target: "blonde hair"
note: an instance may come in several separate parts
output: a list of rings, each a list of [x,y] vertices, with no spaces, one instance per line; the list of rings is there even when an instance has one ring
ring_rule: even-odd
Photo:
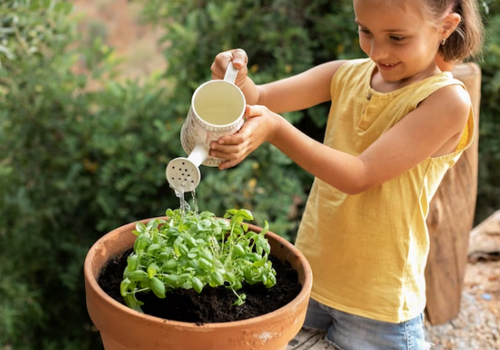
[[[484,29],[481,16],[479,10],[477,0],[423,0],[424,10],[433,17],[434,21],[439,22],[440,18],[450,13],[456,13],[461,16],[461,21],[455,30],[446,40],[444,45],[440,45],[438,52],[443,56],[444,60],[450,62],[463,60],[479,56],[484,39]]]

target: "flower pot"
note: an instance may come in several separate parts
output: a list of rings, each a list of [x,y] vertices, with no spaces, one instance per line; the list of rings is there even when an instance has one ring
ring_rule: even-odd
[[[99,239],[90,249],[85,260],[84,269],[87,309],[93,322],[100,332],[105,350],[157,350],[161,349],[190,350],[230,349],[239,350],[254,349],[271,350],[285,350],[289,341],[300,331],[304,321],[312,284],[312,274],[309,264],[302,254],[290,243],[272,232],[267,232],[266,237],[271,247],[271,254],[283,261],[288,261],[297,272],[302,289],[298,296],[284,307],[264,315],[240,321],[217,323],[199,324],[167,320],[140,313],[114,300],[99,287],[97,279],[102,268],[113,256],[133,246],[136,237],[132,232],[135,228],[135,223],[130,223],[114,230]],[[261,228],[249,224],[250,229],[255,232],[260,232]]]

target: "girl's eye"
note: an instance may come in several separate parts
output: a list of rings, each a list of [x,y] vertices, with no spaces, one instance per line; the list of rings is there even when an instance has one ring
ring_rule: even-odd
[[[368,30],[363,28],[358,28],[358,32],[368,35],[369,35],[372,33]]]
[[[395,41],[403,41],[405,38],[406,37],[398,36],[391,36],[391,39]]]

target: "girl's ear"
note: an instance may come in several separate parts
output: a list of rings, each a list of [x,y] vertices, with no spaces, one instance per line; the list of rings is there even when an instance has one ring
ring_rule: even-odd
[[[461,21],[461,16],[457,13],[454,12],[449,14],[444,17],[441,32],[442,39],[447,39],[455,30],[457,28]]]

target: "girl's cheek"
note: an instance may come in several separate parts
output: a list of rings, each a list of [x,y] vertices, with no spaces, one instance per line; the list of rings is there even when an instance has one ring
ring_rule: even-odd
[[[359,38],[359,44],[361,49],[368,55],[369,55],[370,50],[370,46],[366,38],[364,38],[360,33]]]

